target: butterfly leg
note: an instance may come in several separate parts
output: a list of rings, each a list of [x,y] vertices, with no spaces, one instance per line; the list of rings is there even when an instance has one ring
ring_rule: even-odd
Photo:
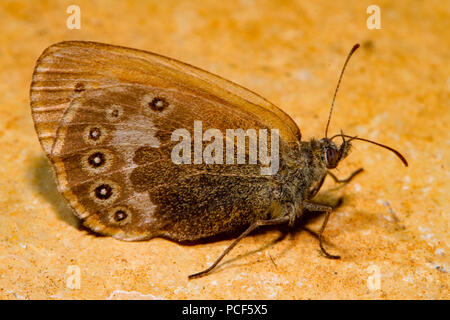
[[[208,273],[215,268],[220,261],[237,245],[240,240],[241,240],[253,231],[259,227],[263,226],[276,225],[287,223],[291,220],[291,215],[286,215],[281,217],[273,219],[267,220],[259,220],[255,222],[248,228],[236,239],[232,242],[216,260],[211,266],[206,269],[202,271],[188,276],[189,280],[190,279],[202,276]]]
[[[348,178],[344,179],[340,179],[335,176],[331,171],[327,171],[327,174],[331,176],[336,183],[348,183],[357,175],[363,171],[363,168],[359,168],[359,169],[353,172]]]
[[[340,257],[341,256],[329,254],[325,249],[323,245],[323,233],[333,208],[332,207],[314,203],[312,202],[305,201],[304,204],[304,209],[311,211],[325,212],[325,216],[324,221],[319,232],[319,244],[322,252],[327,258],[334,259],[339,259]]]

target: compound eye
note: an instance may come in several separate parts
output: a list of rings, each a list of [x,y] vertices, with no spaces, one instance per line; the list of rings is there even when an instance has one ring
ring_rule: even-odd
[[[338,158],[338,152],[335,148],[329,147],[326,150],[325,155],[327,166],[327,168],[331,169],[336,167],[339,159]]]

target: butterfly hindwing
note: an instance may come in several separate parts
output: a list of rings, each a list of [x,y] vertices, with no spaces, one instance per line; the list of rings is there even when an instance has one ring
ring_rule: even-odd
[[[269,176],[260,176],[260,167],[253,165],[237,165],[174,164],[171,158],[172,149],[179,142],[170,140],[172,132],[181,127],[193,132],[193,120],[200,121],[206,126],[214,125],[219,128],[236,127],[263,127],[261,123],[249,119],[250,115],[243,113],[236,117],[230,108],[208,108],[208,102],[204,100],[154,88],[138,86],[130,87],[118,87],[94,92],[86,92],[75,97],[60,122],[50,156],[55,168],[60,190],[80,218],[84,219],[86,225],[95,231],[128,240],[134,240],[163,235],[180,240],[202,237],[213,234],[213,227],[221,220],[230,222],[226,228],[233,229],[257,216],[253,214],[255,210],[260,210],[260,216],[270,204],[276,185]],[[156,99],[164,99],[166,110],[152,109],[152,102]],[[202,114],[203,109],[211,110]],[[209,228],[204,223],[209,221]]]

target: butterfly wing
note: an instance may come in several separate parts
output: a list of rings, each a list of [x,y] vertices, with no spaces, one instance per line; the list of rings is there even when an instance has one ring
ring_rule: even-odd
[[[294,122],[280,110],[255,94],[215,76],[187,65],[157,55],[135,50],[85,42],[68,42],[49,47],[39,60],[34,74],[31,92],[33,118],[43,147],[55,168],[59,189],[85,225],[98,232],[126,240],[136,240],[162,235],[178,240],[191,240],[235,229],[264,216],[273,199],[280,195],[280,186],[274,177],[261,175],[259,165],[175,164],[172,160],[172,150],[178,142],[171,139],[173,131],[182,128],[195,133],[194,122],[200,121],[204,129],[214,128],[224,133],[228,128],[279,129],[281,146],[299,143],[300,133]]]

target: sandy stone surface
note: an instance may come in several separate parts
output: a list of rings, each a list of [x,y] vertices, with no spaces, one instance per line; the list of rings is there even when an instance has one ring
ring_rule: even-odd
[[[122,1],[77,1],[81,9],[81,30],[66,29],[67,7],[72,1],[5,1],[0,4],[0,299],[375,299],[449,299],[449,256],[450,62],[450,7],[447,1],[408,2],[380,1],[382,30],[369,30],[366,26],[368,1]],[[56,42],[71,39],[92,40],[152,51],[184,61],[213,72],[256,91],[290,114],[299,126],[305,139],[323,136],[328,109],[339,72],[348,51],[355,42],[363,44],[350,64],[339,94],[330,130],[336,134],[340,130],[386,143],[402,151],[411,164],[406,169],[392,153],[364,143],[356,143],[353,151],[335,173],[342,177],[362,166],[366,171],[347,186],[340,188],[328,180],[319,198],[332,204],[341,195],[345,202],[332,215],[326,234],[329,250],[342,256],[341,260],[329,260],[320,255],[317,238],[300,226],[293,235],[279,239],[283,233],[275,229],[257,233],[243,240],[214,273],[204,278],[188,281],[187,275],[205,268],[229,245],[230,239],[188,246],[161,239],[132,243],[96,236],[82,228],[56,189],[52,170],[39,144],[30,115],[29,89],[34,62],[46,47]],[[305,227],[318,231],[322,218],[309,220]],[[71,282],[79,271],[81,281],[79,290]]]

